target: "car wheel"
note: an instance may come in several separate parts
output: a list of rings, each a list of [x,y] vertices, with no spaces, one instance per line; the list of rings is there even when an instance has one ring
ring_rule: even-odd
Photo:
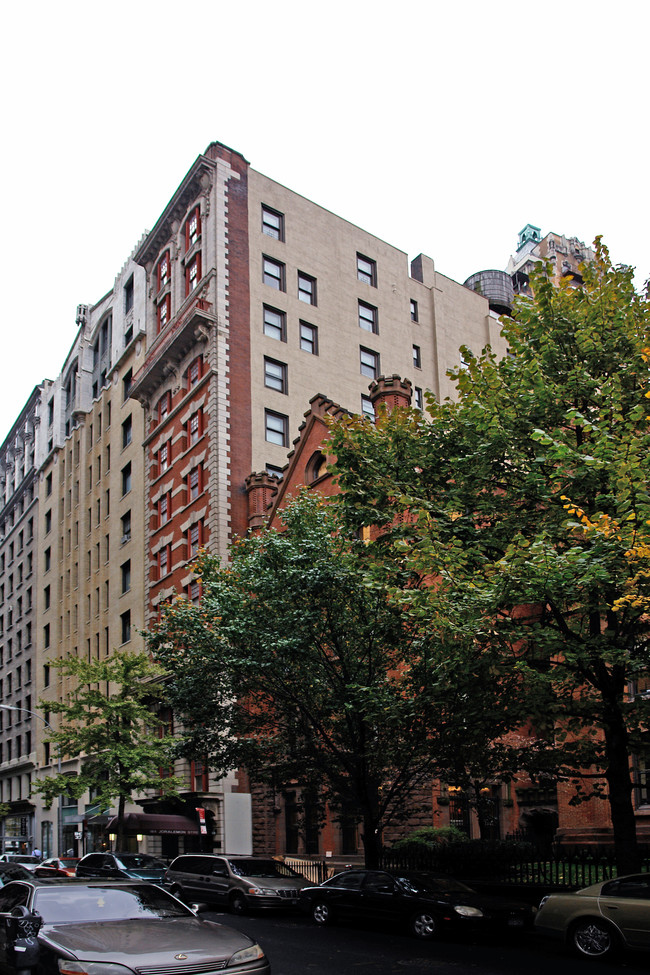
[[[321,901],[317,901],[312,904],[311,913],[312,918],[317,925],[324,926],[330,924],[332,921],[332,912],[330,906],[325,902]]]
[[[614,932],[606,923],[595,918],[585,918],[576,923],[571,930],[570,939],[575,950],[582,955],[594,959],[608,957],[615,953],[618,946],[618,941]]]
[[[438,923],[433,914],[428,911],[420,911],[411,917],[410,926],[411,933],[416,937],[423,940],[429,940],[435,937],[438,932]]]
[[[243,894],[236,892],[230,896],[230,909],[233,914],[241,915],[245,913],[247,909],[247,903]]]

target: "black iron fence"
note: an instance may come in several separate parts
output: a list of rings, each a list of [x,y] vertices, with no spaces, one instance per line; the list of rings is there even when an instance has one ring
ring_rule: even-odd
[[[584,848],[565,851],[557,847],[553,851],[536,849],[529,843],[506,841],[493,842],[469,841],[465,843],[441,844],[439,849],[432,851],[394,852],[386,849],[382,855],[382,868],[396,870],[431,870],[452,875],[469,882],[480,881],[507,885],[530,886],[545,886],[560,889],[578,889],[617,875],[613,850],[605,848]],[[642,870],[650,870],[650,852],[647,848],[642,851]]]
[[[552,851],[535,849],[532,844],[511,839],[506,841],[491,841],[470,840],[466,842],[442,844],[436,849],[404,852],[398,852],[386,849],[382,852],[379,865],[382,869],[411,871],[428,870],[451,875],[466,881],[523,887],[557,889],[579,889],[615,876],[616,870],[613,850],[604,847],[573,849],[569,852],[556,848]],[[347,866],[342,863],[334,863],[330,860],[287,855],[284,860],[313,884],[321,883]],[[650,872],[650,847],[642,850],[642,870]]]
[[[320,884],[335,872],[336,872],[326,860],[322,860],[310,858],[303,858],[288,854],[283,857],[285,863],[303,876],[312,884]]]

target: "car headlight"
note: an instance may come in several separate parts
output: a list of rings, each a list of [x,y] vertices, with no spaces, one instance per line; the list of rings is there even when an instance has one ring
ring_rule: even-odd
[[[454,906],[454,911],[460,915],[464,917],[483,917],[483,912],[479,908],[471,906],[463,905]]]
[[[230,959],[227,967],[238,965],[264,958],[264,952],[258,944],[255,944],[251,946],[237,951]]]
[[[61,975],[126,975],[132,971],[126,967],[117,964],[107,963],[95,963],[58,958],[58,968]]]
[[[248,893],[255,896],[279,896],[276,890],[267,888],[259,887],[251,887],[248,889]]]

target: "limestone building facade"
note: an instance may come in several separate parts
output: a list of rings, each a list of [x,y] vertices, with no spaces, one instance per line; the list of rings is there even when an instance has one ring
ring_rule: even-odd
[[[350,409],[372,414],[368,385],[381,374],[400,374],[411,379],[416,405],[422,406],[426,389],[441,399],[454,394],[446,371],[460,363],[460,345],[478,352],[489,343],[498,355],[506,354],[497,314],[486,297],[440,274],[431,258],[421,254],[409,263],[407,254],[254,170],[241,153],[215,141],[195,160],[153,226],[118,273],[110,291],[94,305],[79,305],[76,335],[56,381],[42,386],[36,398],[41,449],[32,459],[35,498],[32,600],[32,709],[40,698],[64,700],[68,692],[52,661],[67,653],[100,658],[118,647],[143,648],[139,632],[154,622],[164,603],[178,595],[201,599],[191,562],[201,546],[227,558],[231,541],[250,527],[246,480],[251,471],[280,475],[307,402],[322,388]],[[185,763],[179,770],[187,782],[181,800],[188,818],[199,808],[208,811],[211,827],[207,836],[146,834],[139,846],[168,856],[200,845],[216,850],[252,850],[251,801],[246,776],[237,772],[217,781],[204,763]],[[105,839],[109,811],[98,810],[90,796],[45,811],[34,798],[30,841],[49,851],[97,849]],[[28,762],[32,776],[52,773],[58,761],[33,720]],[[132,809],[134,817],[175,812],[152,794]],[[74,773],[76,757],[64,757],[63,770]],[[7,492],[0,516],[6,520],[11,502]],[[27,770],[20,789],[28,794]]]

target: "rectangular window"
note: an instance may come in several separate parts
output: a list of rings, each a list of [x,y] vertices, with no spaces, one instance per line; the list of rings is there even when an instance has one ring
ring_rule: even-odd
[[[158,574],[160,579],[167,575],[170,570],[169,547],[167,544],[158,552]]]
[[[378,310],[377,308],[362,301],[358,301],[358,323],[360,328],[373,333],[378,333]]]
[[[45,534],[47,534],[51,531],[52,527],[52,514],[51,510],[48,510],[45,515]]]
[[[263,283],[277,290],[286,291],[285,280],[285,265],[268,257],[263,257]]]
[[[166,251],[161,257],[156,268],[157,286],[158,291],[168,283],[170,279],[170,258],[169,251]]]
[[[123,644],[129,642],[131,637],[131,627],[130,610],[128,610],[120,616],[121,624],[121,643]]]
[[[49,473],[46,478],[46,489],[45,494],[47,498],[52,494],[53,484],[53,477],[52,473]]]
[[[186,267],[185,272],[185,296],[187,297],[191,292],[195,290],[201,278],[201,253],[197,252],[196,254]]]
[[[264,305],[263,314],[263,328],[264,334],[277,340],[282,341],[286,341],[286,317],[285,313],[276,309]]]
[[[285,394],[288,392],[287,383],[287,365],[281,362],[265,357],[264,360],[264,383],[266,387],[276,390],[281,393]]]
[[[202,375],[202,356],[197,356],[190,364],[187,371],[187,377],[188,389],[190,389],[197,385]]]
[[[124,375],[122,383],[123,389],[123,401],[126,401],[128,399],[132,385],[133,377],[132,373],[132,369],[129,369]]]
[[[263,233],[279,241],[284,241],[284,215],[262,204],[262,229]]]
[[[288,446],[288,417],[269,410],[265,410],[265,438],[267,442],[273,443],[284,447]]]
[[[156,412],[157,410],[158,422],[161,422],[169,413],[171,402],[171,392],[168,391],[162,395],[158,402]]]
[[[418,302],[412,299],[410,301],[410,317],[412,322],[419,322],[418,311]]]
[[[166,326],[170,320],[171,316],[171,295],[167,292],[157,305],[157,328],[158,332],[162,331]]]
[[[199,410],[191,416],[188,425],[188,441],[190,445],[196,444],[200,438],[201,434],[201,411]]]
[[[201,223],[199,206],[197,205],[193,209],[188,218],[185,225],[185,236],[186,250],[188,250],[197,243],[201,234]]]
[[[132,468],[131,461],[123,467],[121,472],[122,484],[122,497],[131,491],[132,483]]]
[[[134,280],[132,275],[131,277],[124,286],[124,312],[126,316],[132,309],[134,302]]]
[[[167,492],[161,496],[158,502],[158,527],[162,526],[168,522],[170,515],[170,493]]]
[[[317,305],[316,286],[316,279],[300,271],[298,273],[298,298],[304,302],[313,305]]]
[[[132,441],[132,415],[129,415],[126,420],[122,424],[122,447],[123,449],[130,445]]]
[[[122,537],[121,542],[123,544],[129,541],[131,537],[131,511],[129,510],[121,517]]]
[[[419,345],[413,345],[413,363],[414,367],[420,369],[421,367],[421,351]]]
[[[200,523],[191,526],[188,532],[188,558],[194,558],[198,556],[201,543],[201,527]]]
[[[362,415],[366,418],[370,420],[374,423],[375,418],[375,414],[373,405],[370,397],[362,394],[361,399]]]
[[[201,469],[197,466],[191,470],[188,476],[188,501],[192,501],[199,497],[201,490]]]
[[[196,580],[190,583],[188,590],[188,597],[191,603],[197,607],[200,603],[200,585]]]
[[[414,404],[417,409],[422,410],[423,408],[423,392],[422,388],[415,387],[414,392]]]
[[[171,442],[168,441],[162,445],[158,453],[158,473],[159,475],[167,471],[169,468],[171,460]]]
[[[300,349],[314,355],[318,355],[318,331],[316,326],[300,321]]]
[[[376,265],[375,261],[362,255],[357,252],[357,276],[359,280],[374,287],[377,287]]]
[[[379,354],[371,350],[360,347],[360,370],[362,375],[375,380],[379,375]]]
[[[128,560],[121,565],[121,592],[123,594],[129,591],[131,587],[131,564],[130,560]]]

